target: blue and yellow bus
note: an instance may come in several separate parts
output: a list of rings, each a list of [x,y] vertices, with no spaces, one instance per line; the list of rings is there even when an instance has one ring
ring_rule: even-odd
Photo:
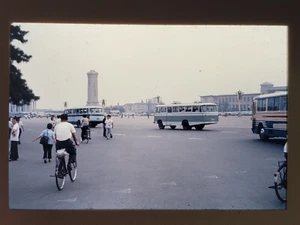
[[[270,138],[279,137],[286,137],[287,133],[287,122],[288,100],[288,95],[287,91],[282,92],[277,92],[269,94],[263,94],[253,98],[252,113],[252,132],[255,134],[259,134],[260,139],[265,141]]]

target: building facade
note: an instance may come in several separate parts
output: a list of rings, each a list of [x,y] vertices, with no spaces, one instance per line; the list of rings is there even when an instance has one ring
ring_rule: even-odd
[[[139,103],[130,103],[126,104],[123,106],[125,110],[126,113],[144,114],[150,114],[155,112],[156,105],[161,104],[162,104],[162,99],[157,97],[152,97],[154,98],[146,99],[145,103],[144,101],[142,101]]]
[[[217,104],[220,112],[226,112],[239,111],[239,105],[240,103],[241,111],[250,111],[251,109],[252,102],[253,98],[261,94],[273,93],[277,91],[287,91],[287,86],[282,86],[274,87],[273,83],[266,82],[262,84],[261,85],[260,92],[258,93],[242,93],[241,96],[241,100],[239,103],[238,99],[238,95],[237,93],[226,95],[214,95],[200,96],[200,101],[204,103],[213,102]]]
[[[33,101],[33,99],[29,105],[21,105],[19,106],[9,103],[9,113],[13,113],[30,112],[35,112],[36,110],[36,101]]]

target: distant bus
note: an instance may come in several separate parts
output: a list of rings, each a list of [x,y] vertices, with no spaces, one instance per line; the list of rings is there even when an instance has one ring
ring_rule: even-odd
[[[287,133],[287,121],[288,101],[288,97],[287,90],[283,92],[277,92],[270,94],[265,94],[257,96],[253,99],[252,112],[252,132],[255,134],[259,134],[260,140],[267,140],[273,137],[286,137]]]
[[[64,110],[64,113],[68,115],[68,122],[69,122],[77,126],[78,127],[80,127],[80,122],[83,117],[83,115],[86,115],[90,117],[90,125],[91,127],[95,127],[99,124],[103,122],[102,121],[104,118],[104,111],[103,107],[99,106],[86,106],[84,107],[65,108]]]
[[[111,116],[119,116],[120,115],[120,111],[118,110],[110,110],[109,113]]]
[[[181,127],[185,130],[191,130],[194,126],[196,130],[202,130],[205,125],[216,124],[219,120],[219,114],[217,109],[217,105],[213,103],[194,103],[192,104],[180,104],[164,105],[160,105],[156,106],[156,111],[154,115],[154,123],[158,124],[159,129],[163,129],[167,126],[170,126],[171,129],[175,129],[177,127]]]

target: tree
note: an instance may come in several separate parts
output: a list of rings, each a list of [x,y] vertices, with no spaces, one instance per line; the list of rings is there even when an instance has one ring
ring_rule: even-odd
[[[15,63],[28,62],[33,56],[25,54],[20,48],[14,46],[12,43],[15,40],[20,42],[24,44],[28,41],[24,38],[28,31],[24,31],[18,26],[11,25],[10,30],[10,81],[9,85],[10,89],[9,94],[9,102],[16,105],[30,104],[31,101],[34,100],[36,101],[40,99],[40,97],[35,95],[32,90],[28,86],[26,80],[22,78],[22,74],[20,70],[13,64]]]

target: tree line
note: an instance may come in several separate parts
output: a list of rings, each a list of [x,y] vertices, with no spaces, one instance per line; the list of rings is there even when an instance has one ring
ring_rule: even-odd
[[[20,105],[29,104],[33,100],[37,101],[41,98],[35,95],[32,89],[29,88],[25,79],[22,77],[23,75],[20,69],[17,68],[17,64],[25,62],[29,62],[32,56],[27,54],[19,48],[13,45],[13,41],[18,41],[24,45],[28,40],[24,38],[29,31],[22,30],[20,26],[11,25],[10,28],[10,68],[9,91],[9,103],[11,103],[20,106]]]

